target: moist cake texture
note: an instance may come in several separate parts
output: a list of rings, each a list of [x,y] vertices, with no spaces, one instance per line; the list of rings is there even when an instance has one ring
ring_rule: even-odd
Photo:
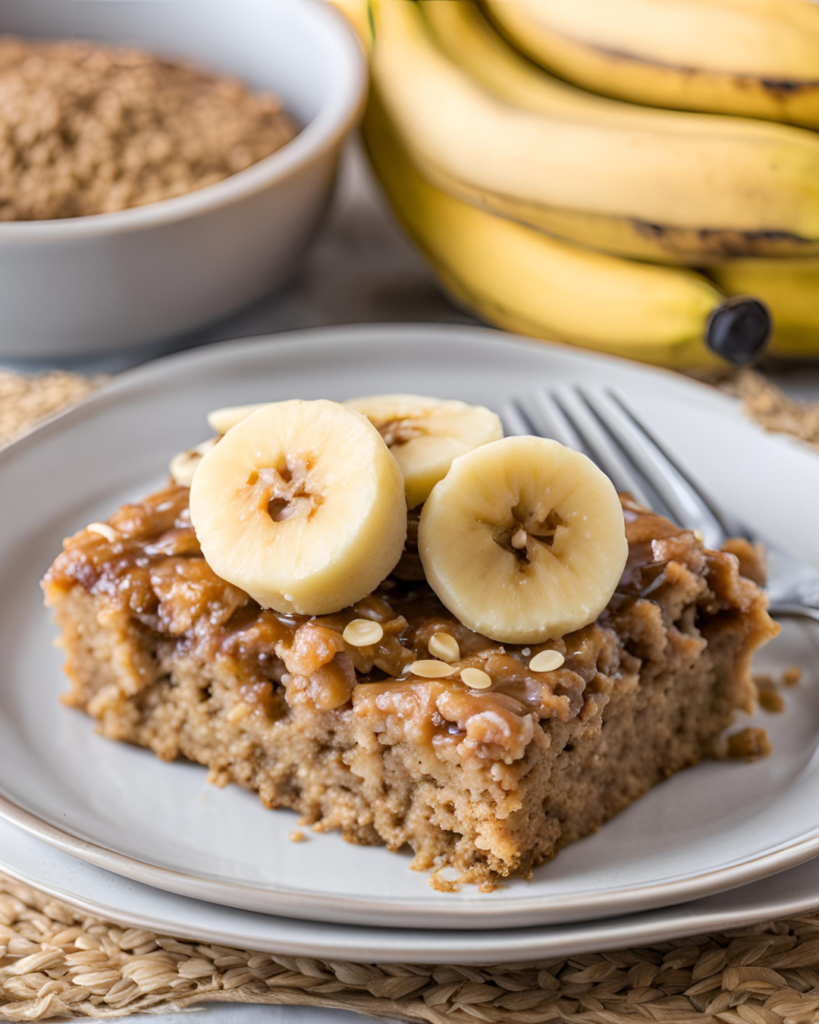
[[[68,539],[43,583],[62,632],[71,687],[65,702],[93,715],[103,736],[148,747],[166,761],[182,756],[208,767],[210,781],[257,790],[265,806],[293,808],[318,830],[339,829],[350,842],[412,847],[419,870],[451,865],[478,882],[527,872],[629,805],[662,779],[708,755],[736,709],[751,710],[756,697],[749,666],[752,652],[776,632],[758,585],[762,570],[750,545],[735,541],[731,552],[705,551],[694,535],[622,498],[630,556],[621,583],[599,620],[556,641],[525,647],[498,643],[468,630],[445,609],[426,583],[412,540],[418,517],[412,515],[406,552],[396,570],[372,595],[341,613],[321,617],[287,616],[263,609],[240,590],[215,576],[203,558],[189,518],[187,488],[173,486]],[[430,657],[429,641],[436,632],[447,632],[459,642],[459,668],[478,667],[493,680],[489,689],[469,689],[459,678],[423,679],[409,673],[411,663]],[[351,619],[380,622],[384,636],[371,646],[352,646],[341,635]],[[556,671],[538,672],[528,668],[534,654],[554,649],[566,659]]]

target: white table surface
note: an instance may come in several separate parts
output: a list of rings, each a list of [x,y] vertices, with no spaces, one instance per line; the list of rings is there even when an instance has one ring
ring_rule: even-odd
[[[346,156],[334,206],[326,225],[299,274],[285,290],[198,335],[156,347],[89,360],[63,360],[45,364],[5,363],[8,368],[27,372],[58,365],[81,372],[114,372],[174,349],[228,339],[316,326],[364,322],[397,322],[404,321],[473,323],[472,319],[454,308],[439,290],[429,269],[396,227],[375,188],[359,151],[354,146]],[[298,1007],[260,1007],[213,1004],[194,1011],[203,1024],[351,1024],[363,1018],[350,1013]],[[819,397],[819,365],[815,367],[773,367],[768,372],[787,392],[798,398]],[[165,1014],[129,1017],[133,1024],[176,1024],[180,1017]]]

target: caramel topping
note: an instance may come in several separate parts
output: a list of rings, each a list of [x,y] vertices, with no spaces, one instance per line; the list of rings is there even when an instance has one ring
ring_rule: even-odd
[[[705,551],[691,534],[623,499],[630,558],[619,588],[600,620],[541,649],[497,643],[468,629],[453,618],[424,581],[391,577],[366,599],[334,615],[315,617],[281,615],[261,608],[244,593],[217,577],[204,561],[188,516],[188,488],[172,487],[137,504],[125,506],[108,521],[70,537],[46,578],[45,589],[81,586],[100,597],[111,611],[129,614],[162,635],[197,647],[209,659],[230,659],[233,674],[245,681],[230,716],[238,729],[261,713],[272,720],[305,703],[318,711],[373,716],[385,730],[395,718],[413,743],[432,744],[443,756],[476,757],[513,762],[522,758],[537,722],[590,715],[618,680],[636,686],[637,658],[652,658],[675,630],[680,651],[702,643],[694,619],[697,608],[730,614],[748,606],[758,592],[739,572],[740,559],[733,554]]]

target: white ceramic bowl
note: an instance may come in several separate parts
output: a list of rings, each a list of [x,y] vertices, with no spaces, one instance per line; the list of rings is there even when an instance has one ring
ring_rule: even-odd
[[[271,292],[292,273],[313,236],[329,203],[341,142],[358,119],[366,88],[366,61],[355,34],[338,11],[321,0],[164,0],[160,3],[102,0],[79,4],[58,0],[0,0],[0,31],[28,36],[79,37],[129,45],[198,62],[207,68],[232,74],[253,87],[274,91],[303,128],[297,137],[277,152],[245,171],[188,195],[121,212],[63,220],[0,223],[0,357],[34,358],[76,355],[153,342],[193,330]]]

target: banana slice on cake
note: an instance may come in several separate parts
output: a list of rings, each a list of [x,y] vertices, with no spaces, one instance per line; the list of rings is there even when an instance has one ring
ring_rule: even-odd
[[[216,435],[222,435],[252,414],[272,403],[257,403],[238,406],[226,407],[211,411],[207,417],[208,423]]]
[[[400,469],[379,434],[365,417],[332,401],[291,401],[266,405],[231,428],[203,458],[193,477],[190,499],[191,518],[205,558],[219,576],[242,589],[264,607],[281,612],[311,615],[333,613],[368,595],[388,575],[402,554],[406,533],[407,514]]]
[[[445,475],[453,459],[483,444],[502,438],[503,430],[498,416],[485,407],[472,405],[456,400],[444,400],[416,395],[392,394],[350,399],[344,403],[367,417],[379,431],[395,457],[403,473],[408,507],[415,508],[425,500],[433,486]],[[265,405],[258,404],[220,408],[208,414],[208,422],[216,434],[223,434]]]
[[[445,478],[435,486],[422,511],[419,528],[419,551],[427,578],[442,603],[466,626],[499,642],[534,644],[561,637],[594,621],[610,600],[625,566],[628,551],[622,507],[611,481],[588,458],[552,440],[525,436],[507,438],[481,447],[455,460]]]
[[[408,508],[412,509],[425,501],[435,484],[445,476],[454,459],[478,447],[503,437],[503,429],[499,417],[487,408],[453,400],[446,400],[407,394],[388,394],[351,399],[344,403],[366,416],[378,430],[395,457],[403,474]]]
[[[176,485],[184,487],[190,487],[196,470],[204,455],[213,448],[217,439],[211,438],[190,449],[177,453],[171,460],[169,464],[169,472]]]

